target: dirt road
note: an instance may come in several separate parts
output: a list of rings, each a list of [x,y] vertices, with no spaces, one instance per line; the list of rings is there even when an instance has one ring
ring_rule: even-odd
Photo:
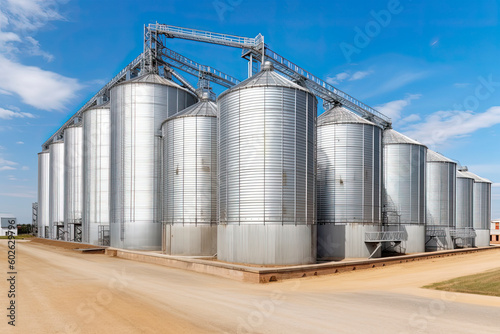
[[[16,327],[8,326],[7,312],[9,283],[3,278],[0,284],[1,333],[287,333],[499,333],[500,298],[494,297],[439,292],[419,288],[425,284],[500,267],[500,250],[450,257],[332,275],[279,282],[262,285],[237,282],[207,275],[93,254],[81,254],[70,250],[29,242],[17,242],[17,248]],[[0,269],[7,278],[7,241],[0,240]]]

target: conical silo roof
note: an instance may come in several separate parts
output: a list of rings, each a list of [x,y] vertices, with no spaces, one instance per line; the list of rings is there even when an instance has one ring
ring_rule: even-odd
[[[202,116],[213,117],[217,117],[217,106],[214,102],[207,99],[204,99],[193,105],[168,118],[166,121],[176,118],[185,117]]]
[[[463,178],[474,179],[468,172],[457,170],[456,173],[456,177],[459,178]]]
[[[479,176],[467,170],[467,171],[462,170],[460,173],[464,174],[466,177],[474,179],[475,182],[480,183],[492,183],[491,181],[485,178]],[[458,172],[457,173],[458,175]]]
[[[455,163],[456,165],[456,162],[452,160],[437,152],[428,149],[427,154],[427,162],[442,162]]]
[[[393,129],[385,129],[383,135],[383,143],[384,145],[395,144],[409,144],[418,145],[426,147],[427,146],[423,144],[402,134],[398,132]]]
[[[375,124],[357,115],[353,112],[341,106],[334,106],[319,116],[318,115],[317,124],[319,126],[331,124],[362,124],[375,125]]]
[[[221,94],[218,99],[219,99],[231,92],[248,88],[259,87],[271,87],[269,86],[286,87],[301,90],[310,93],[308,89],[297,84],[280,75],[274,71],[272,63],[266,61],[262,67],[261,71],[253,76],[228,89]]]

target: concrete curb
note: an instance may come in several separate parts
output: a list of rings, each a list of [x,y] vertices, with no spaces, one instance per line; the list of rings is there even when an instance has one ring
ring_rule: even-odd
[[[288,279],[332,274],[342,272],[380,267],[396,264],[466,254],[470,254],[484,251],[500,249],[500,246],[491,246],[489,247],[471,248],[421,253],[391,257],[341,262],[330,262],[319,264],[266,268],[224,263],[200,259],[199,258],[172,256],[154,253],[111,248],[106,248],[106,254],[110,256],[136,261],[161,265],[173,268],[182,269],[218,276],[244,282],[260,283],[264,283]]]

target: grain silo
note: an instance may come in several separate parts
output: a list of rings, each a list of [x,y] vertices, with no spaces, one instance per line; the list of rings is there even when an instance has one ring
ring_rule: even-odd
[[[64,174],[65,165],[64,156],[64,141],[57,141],[51,143],[49,146],[50,157],[49,190],[49,238],[57,240],[64,240],[64,179],[65,181]]]
[[[317,98],[303,87],[288,80],[274,72],[271,62],[265,62],[260,72],[221,94],[218,99],[219,119],[219,147],[218,151],[219,165],[219,222],[217,234],[217,255],[219,260],[233,262],[274,265],[311,263],[316,261],[315,188],[315,159]]]
[[[70,241],[81,242],[82,226],[83,187],[83,130],[81,124],[68,127],[64,131],[64,150],[65,168],[64,173],[65,177],[64,182],[65,187],[64,194],[65,199],[64,204],[64,210],[65,240]]]
[[[381,255],[376,243],[365,242],[365,232],[380,232],[381,219],[382,155],[382,128],[340,106],[336,106],[319,116],[317,124],[318,139],[317,196],[318,248],[318,259],[336,259],[366,257],[373,256],[377,257]],[[373,253],[377,248],[377,254]]]
[[[395,247],[387,247],[398,252],[407,253],[425,252],[426,191],[426,159],[427,147],[420,143],[392,129],[386,129],[383,134],[383,214],[388,230],[403,230],[405,237],[401,244]]]
[[[83,173],[84,177],[83,198],[83,209],[82,232],[83,242],[96,245],[109,246],[109,200],[110,194],[109,190],[110,176],[110,102],[87,109],[83,113],[84,164]]]
[[[144,250],[161,250],[161,245],[161,160],[161,124],[166,118],[195,103],[197,99],[195,95],[173,82],[154,74],[147,74],[119,84],[111,89],[111,174],[110,228],[111,246],[120,248]]]
[[[450,231],[455,228],[456,220],[456,170],[457,166],[456,162],[432,150],[427,150],[427,157],[426,196],[427,205],[426,238],[426,249],[431,250],[438,250],[453,249],[453,243],[451,237]]]
[[[457,177],[456,186],[457,186],[456,193],[456,228],[452,235],[456,247],[469,247],[473,245],[473,241],[475,237],[475,234],[473,230],[473,205],[474,183],[474,179],[471,175],[467,175],[465,169],[463,172],[460,168],[456,173]]]
[[[190,256],[199,255],[211,256],[217,254],[217,105],[208,99],[208,93],[198,103],[189,107],[166,120],[162,125],[163,143],[163,242],[162,249],[164,253],[174,255],[186,255]]]
[[[461,169],[462,173],[474,179],[473,188],[473,210],[472,226],[476,235],[474,242],[474,246],[479,247],[485,247],[490,245],[491,209],[491,181],[481,177],[465,169]]]
[[[38,238],[49,238],[49,225],[50,220],[49,209],[49,198],[50,194],[49,190],[50,168],[50,155],[49,151],[45,151],[38,153]]]

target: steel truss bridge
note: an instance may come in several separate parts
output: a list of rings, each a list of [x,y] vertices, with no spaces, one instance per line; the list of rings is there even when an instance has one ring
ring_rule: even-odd
[[[168,48],[167,44],[168,40],[175,38],[242,49],[242,58],[248,60],[248,76],[251,76],[259,71],[261,64],[266,61],[273,63],[275,70],[290,79],[305,86],[314,94],[323,100],[325,105],[341,105],[384,128],[391,126],[391,120],[376,110],[333,86],[270,49],[264,41],[264,37],[260,34],[253,38],[244,37],[155,23],[144,26],[144,49],[142,53],[122,70],[87,102],[58,130],[42,145],[42,149],[47,149],[49,144],[62,139],[65,128],[81,121],[81,115],[84,110],[103,103],[109,100],[109,93],[112,87],[119,83],[145,73],[160,73],[170,78],[174,77],[186,88],[200,96],[204,92],[209,92],[213,98],[215,94],[211,91],[210,82],[228,88],[238,84],[239,80],[208,65],[200,64]],[[180,74],[178,70],[198,77],[198,84],[195,88]]]

